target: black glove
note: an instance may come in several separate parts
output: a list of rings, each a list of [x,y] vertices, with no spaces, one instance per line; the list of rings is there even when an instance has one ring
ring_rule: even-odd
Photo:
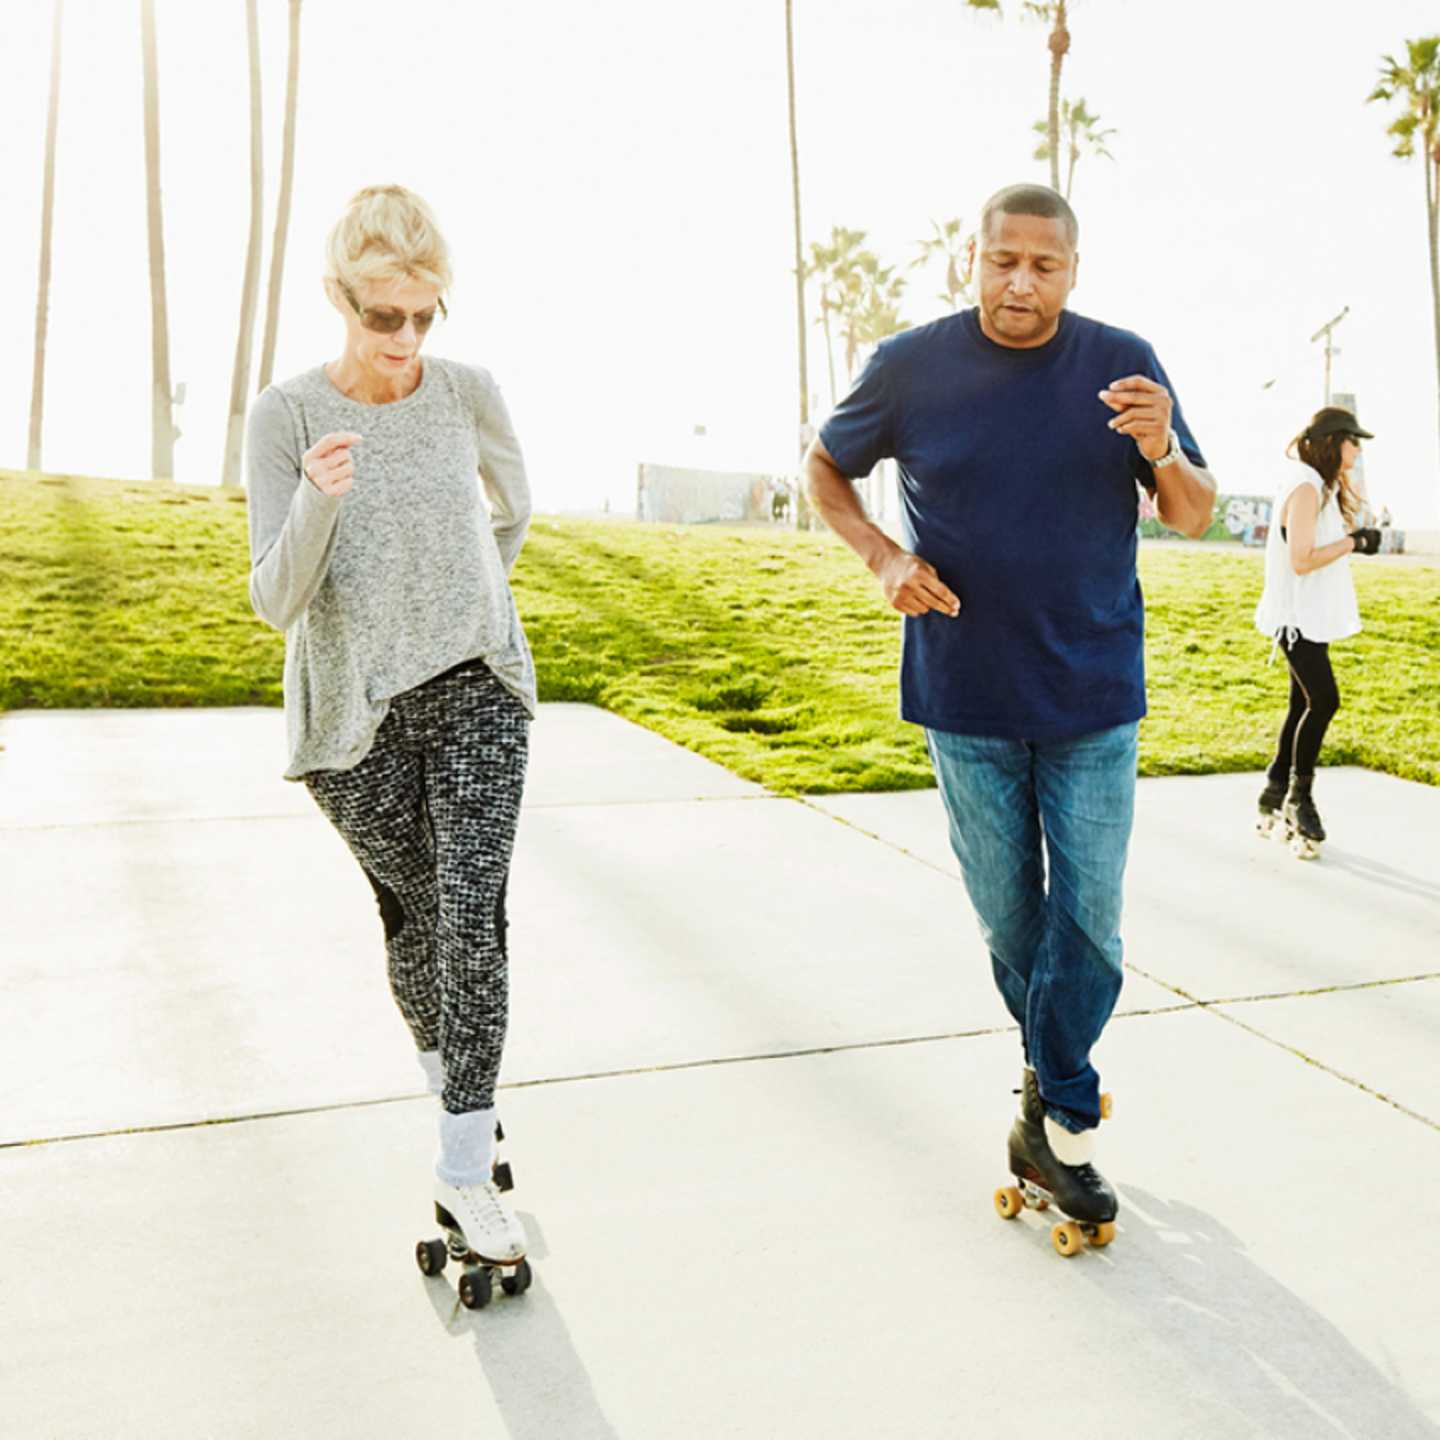
[[[1349,533],[1354,543],[1354,552],[1358,554],[1373,555],[1379,552],[1381,540],[1381,533],[1378,529],[1370,528],[1359,528]]]

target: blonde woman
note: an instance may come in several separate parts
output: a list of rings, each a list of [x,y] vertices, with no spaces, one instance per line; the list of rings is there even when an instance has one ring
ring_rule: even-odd
[[[401,186],[359,191],[329,235],[323,286],[344,327],[340,356],[262,392],[252,407],[247,431],[252,603],[260,617],[286,634],[284,684],[290,779],[302,781],[362,866],[379,902],[392,992],[411,1031],[428,1085],[441,1099],[434,1203],[452,1253],[480,1263],[461,1284],[468,1304],[489,1299],[490,1267],[504,1265],[507,1291],[529,1285],[523,1228],[501,1194],[509,1172],[495,1160],[495,1092],[508,1016],[505,894],[521,801],[535,691],[534,670],[507,578],[527,533],[530,504],[521,453],[499,390],[487,370],[421,353],[453,279],[448,248],[427,205]],[[447,1247],[437,1240],[418,1249],[426,1273],[443,1267]]]
[[[1331,406],[1320,409],[1286,450],[1302,464],[1280,487],[1273,510],[1267,545],[1264,589],[1255,614],[1255,625],[1284,652],[1291,674],[1289,706],[1259,802],[1258,830],[1268,836],[1278,816],[1283,819],[1286,837],[1300,858],[1315,858],[1326,836],[1311,788],[1324,735],[1341,702],[1329,655],[1329,644],[1360,632],[1361,623],[1347,556],[1378,553],[1381,534],[1375,528],[1354,527],[1362,502],[1351,475],[1363,441],[1374,438],[1348,409]]]

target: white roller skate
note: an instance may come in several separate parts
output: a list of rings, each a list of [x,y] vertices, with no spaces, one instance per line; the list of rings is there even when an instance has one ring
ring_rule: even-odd
[[[451,1259],[465,1267],[457,1286],[462,1305],[470,1309],[483,1308],[491,1300],[497,1275],[504,1293],[517,1296],[529,1288],[533,1277],[526,1255],[526,1236],[522,1225],[501,1194],[510,1187],[509,1166],[502,1167],[495,1161],[492,1136],[501,1134],[491,1111],[441,1116],[441,1153],[434,1190],[434,1213],[443,1237],[420,1241],[416,1247],[417,1264],[425,1276],[439,1275]]]

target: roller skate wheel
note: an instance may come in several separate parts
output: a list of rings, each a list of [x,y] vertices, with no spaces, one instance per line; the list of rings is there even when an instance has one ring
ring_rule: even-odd
[[[448,1258],[448,1249],[445,1241],[439,1238],[419,1242],[416,1247],[416,1258],[419,1269],[425,1276],[434,1276],[443,1272]]]
[[[1296,835],[1291,841],[1291,848],[1294,855],[1300,860],[1312,860],[1318,856],[1318,849],[1313,842]]]
[[[1258,835],[1262,838],[1270,838],[1277,820],[1272,816],[1262,816],[1257,819],[1255,828]]]
[[[1099,1108],[1100,1117],[1104,1120],[1112,1119],[1114,1105],[1112,1092],[1103,1092],[1100,1097]]]
[[[469,1270],[461,1277],[458,1288],[460,1299],[465,1308],[474,1310],[484,1308],[491,1300],[493,1292],[491,1277],[489,1271],[485,1269]]]
[[[1021,1191],[1016,1186],[998,1188],[994,1194],[994,1204],[997,1212],[1002,1219],[1013,1219],[1023,1210],[1025,1201]]]
[[[1071,1220],[1056,1224],[1052,1229],[1051,1235],[1053,1247],[1062,1257],[1070,1258],[1083,1248],[1083,1233],[1079,1225]]]
[[[1115,1237],[1115,1222],[1100,1222],[1091,1227],[1088,1237],[1091,1245],[1095,1247],[1102,1247],[1111,1243]]]
[[[499,1161],[492,1166],[492,1181],[500,1192],[508,1192],[514,1189],[513,1174],[509,1161]]]
[[[502,1288],[507,1295],[513,1296],[523,1293],[530,1288],[533,1278],[533,1273],[528,1260],[522,1259],[512,1274],[503,1276],[501,1282]]]

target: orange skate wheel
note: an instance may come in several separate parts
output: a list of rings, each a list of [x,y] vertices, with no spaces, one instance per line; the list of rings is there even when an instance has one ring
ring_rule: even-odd
[[[1102,1222],[1096,1224],[1089,1235],[1090,1245],[1097,1247],[1102,1247],[1111,1243],[1115,1237],[1115,1222]]]
[[[1103,1120],[1107,1120],[1111,1118],[1113,1114],[1113,1096],[1111,1092],[1103,1092],[1100,1097],[1100,1115]]]
[[[1078,1224],[1071,1220],[1055,1224],[1052,1230],[1052,1243],[1055,1249],[1062,1257],[1070,1258],[1083,1248],[1083,1234]]]
[[[1024,1207],[1023,1195],[1016,1186],[998,1188],[994,1194],[994,1203],[997,1213],[1004,1219],[1014,1219]]]

